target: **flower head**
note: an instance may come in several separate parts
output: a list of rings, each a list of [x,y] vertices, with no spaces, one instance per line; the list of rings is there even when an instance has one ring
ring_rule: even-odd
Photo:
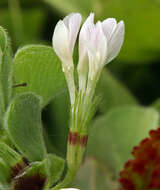
[[[94,25],[94,15],[95,14],[91,13],[84,23],[80,31],[79,38],[79,58],[77,70],[78,70],[79,88],[79,92],[85,93],[92,97],[97,82],[100,76],[103,67],[117,56],[120,50],[123,43],[124,37],[124,24],[123,20],[118,23],[115,19],[111,18],[104,20],[103,22],[99,21]],[[59,57],[62,62],[63,71],[64,71],[66,78],[70,94],[71,102],[73,106],[75,101],[75,97],[76,89],[74,82],[74,77],[73,73],[74,67],[73,60],[72,55],[73,57],[73,51],[76,40],[80,27],[81,19],[81,15],[78,13],[72,13],[64,18],[64,19],[59,21],[56,26],[53,37],[53,46],[56,53]]]

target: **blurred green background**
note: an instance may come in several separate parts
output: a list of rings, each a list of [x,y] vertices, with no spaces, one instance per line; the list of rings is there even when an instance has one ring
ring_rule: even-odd
[[[116,189],[117,185],[113,180],[113,176],[117,175],[124,163],[129,157],[125,150],[130,151],[140,140],[146,136],[149,129],[157,127],[159,118],[158,112],[160,109],[160,103],[159,99],[160,91],[159,85],[160,81],[160,10],[160,0],[136,0],[132,1],[126,0],[7,0],[0,0],[0,25],[4,27],[8,32],[14,52],[16,52],[18,48],[28,44],[42,44],[51,45],[54,28],[58,20],[71,12],[80,12],[84,19],[88,16],[90,12],[94,12],[96,19],[102,20],[108,17],[114,17],[119,21],[124,19],[126,31],[125,41],[122,49],[118,57],[106,66],[97,88],[97,92],[103,97],[92,125],[96,126],[91,134],[87,152],[88,158],[81,169],[75,182],[76,186],[80,187],[84,190],[93,189],[92,186],[96,189],[101,184],[100,190],[106,187],[112,190]],[[44,108],[43,115],[43,119],[45,128],[46,142],[48,146],[48,150],[63,156],[65,155],[65,147],[69,122],[68,118],[69,114],[69,102],[67,90],[64,87],[64,91],[54,98],[50,104]],[[117,147],[120,138],[124,139],[126,134],[130,134],[127,141],[121,142],[121,148]],[[97,182],[96,180],[99,173],[104,177]],[[97,132],[101,125],[101,134]],[[89,174],[94,168],[94,175]],[[121,158],[111,159],[117,155]],[[90,175],[94,179],[88,179]],[[116,133],[114,130],[121,130]],[[95,146],[99,146],[96,151]],[[131,138],[135,140],[130,142]],[[109,156],[111,151],[113,155]],[[109,146],[114,143],[113,147]],[[126,143],[128,147],[125,149]],[[123,152],[123,156],[119,156]],[[119,150],[124,149],[124,152]]]

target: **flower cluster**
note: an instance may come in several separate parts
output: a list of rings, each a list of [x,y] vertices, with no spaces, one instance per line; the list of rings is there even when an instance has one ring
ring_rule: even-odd
[[[135,158],[131,160],[126,163],[125,166],[124,170],[120,173],[120,182],[122,186],[121,190],[143,190],[160,189],[160,128],[156,129],[158,130],[151,130],[150,133],[150,137],[145,139],[141,142],[139,146],[135,147],[134,148],[132,153],[134,157]]]
[[[77,68],[79,81],[79,92],[85,93],[85,91],[88,95],[92,95],[95,88],[96,83],[98,80],[102,69],[104,65],[108,63],[115,58],[118,54],[122,45],[124,37],[124,24],[121,20],[118,24],[115,19],[111,18],[107,19],[102,22],[98,21],[95,25],[94,22],[94,15],[95,14],[91,13],[84,23],[80,31],[81,15],[78,13],[72,13],[64,18],[64,19],[59,21],[56,26],[53,36],[53,47],[56,53],[60,59],[62,63],[63,71],[65,75],[69,90],[70,95],[71,105],[74,105],[76,97],[77,90],[75,86],[74,76],[74,72],[73,53],[76,40],[79,32],[79,59]]]

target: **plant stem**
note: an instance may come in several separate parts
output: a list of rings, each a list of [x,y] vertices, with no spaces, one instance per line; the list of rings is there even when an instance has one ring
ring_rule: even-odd
[[[63,181],[55,186],[56,187],[51,188],[51,190],[60,190],[60,189],[65,187],[65,188],[69,186],[69,184],[70,186],[76,174],[76,170],[72,170],[68,169],[67,173]]]

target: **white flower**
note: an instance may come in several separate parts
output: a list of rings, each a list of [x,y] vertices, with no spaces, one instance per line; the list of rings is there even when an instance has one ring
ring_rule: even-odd
[[[79,30],[81,22],[81,15],[78,13],[72,13],[64,18],[64,19],[59,21],[56,26],[54,32],[52,41],[53,43],[53,47],[56,53],[60,59],[62,63],[62,68],[66,78],[67,83],[69,90],[71,103],[73,106],[75,99],[75,91],[74,74],[74,70],[73,57],[72,59],[75,44],[76,40]]]
[[[78,13],[71,13],[62,20],[59,21],[56,26],[54,32],[52,41],[53,43],[53,47],[56,53],[61,60],[62,62],[63,69],[64,73],[68,68],[73,68],[73,61],[72,57],[75,44],[76,40],[79,30],[81,22],[81,15]]]
[[[119,24],[114,18],[109,18],[103,21],[104,22],[99,21],[94,25],[94,15],[95,14],[91,13],[84,23],[80,31],[79,40],[79,59],[77,68],[78,72],[79,84],[79,91],[93,93],[97,82],[99,78],[101,71],[105,64],[106,64],[113,60],[118,54],[120,50],[123,43],[124,37],[124,22],[120,20]],[[81,15],[78,13],[72,13],[64,18],[64,19],[59,21],[56,26],[53,36],[53,46],[56,53],[62,62],[63,69],[67,82],[69,90],[71,102],[72,106],[75,101],[75,93],[76,89],[74,79],[74,75],[73,52],[76,40],[80,27],[81,19]]]
[[[98,21],[95,25],[94,22],[94,15],[95,14],[91,13],[84,23],[80,32],[79,43],[79,61],[78,66],[79,82],[79,86],[80,90],[84,91],[86,88],[91,88],[91,83],[96,83],[98,80],[103,66],[113,60],[118,54],[120,50],[123,43],[124,37],[124,22],[122,21],[117,24],[116,20],[112,18],[107,19],[102,22]]]
[[[122,46],[124,39],[124,22],[122,21],[120,21],[117,25],[117,21],[113,18],[108,18],[102,22],[102,25],[103,31],[106,37],[107,41],[108,50],[107,54],[107,58],[106,63],[108,63],[114,59],[118,54]]]

